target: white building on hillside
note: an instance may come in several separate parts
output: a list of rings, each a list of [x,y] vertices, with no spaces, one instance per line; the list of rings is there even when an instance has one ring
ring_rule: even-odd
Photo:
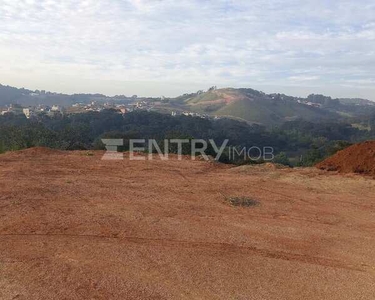
[[[30,118],[30,117],[32,113],[32,111],[28,108],[23,108],[23,114],[27,117],[25,118]]]

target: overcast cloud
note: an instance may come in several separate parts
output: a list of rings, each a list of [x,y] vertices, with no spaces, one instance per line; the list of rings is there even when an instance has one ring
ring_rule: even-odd
[[[221,87],[251,87],[270,92],[284,92],[289,94],[305,96],[310,92],[330,94],[335,97],[366,97],[375,101],[375,2],[371,0],[350,1],[308,0],[303,1],[289,0],[262,1],[186,0],[87,0],[83,1],[71,0],[0,0],[0,83],[23,87],[71,93],[76,92],[99,92],[111,95],[117,94],[167,96],[204,89],[214,85]]]

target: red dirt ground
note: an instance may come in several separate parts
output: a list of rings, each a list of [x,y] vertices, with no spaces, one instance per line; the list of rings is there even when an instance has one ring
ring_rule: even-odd
[[[375,299],[375,180],[353,175],[338,175],[315,169],[278,169],[267,166],[249,166],[235,167],[201,161],[154,160],[150,161],[101,161],[102,152],[94,152],[92,157],[85,152],[65,152],[42,149],[32,149],[24,151],[0,155],[0,299],[247,299]],[[246,208],[230,206],[224,199],[231,196],[249,197],[260,202],[258,206]]]
[[[371,175],[375,176],[375,141],[367,141],[367,142],[356,144],[336,153],[336,154],[320,163],[316,167],[323,170],[333,171],[337,171],[341,173],[358,173],[367,175]]]

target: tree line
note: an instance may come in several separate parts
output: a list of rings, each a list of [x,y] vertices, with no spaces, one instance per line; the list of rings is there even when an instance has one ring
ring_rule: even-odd
[[[159,140],[180,138],[185,139],[214,139],[217,144],[221,144],[225,139],[229,139],[229,146],[241,147],[273,147],[276,155],[275,162],[290,165],[298,165],[307,166],[312,165],[352,143],[375,138],[375,125],[368,130],[361,130],[346,123],[337,122],[315,123],[299,120],[287,122],[280,126],[269,129],[256,124],[250,125],[246,123],[230,119],[224,119],[214,120],[188,116],[173,116],[151,112],[134,112],[123,115],[113,110],[105,110],[101,112],[92,112],[51,117],[44,115],[29,120],[22,115],[8,114],[0,117],[0,152],[18,150],[37,146],[41,146],[65,150],[84,150],[105,149],[100,139],[107,138],[120,138],[126,141],[130,139],[154,139]],[[224,162],[230,162],[224,154],[221,159]],[[122,150],[128,150],[129,145],[125,142]],[[250,163],[239,159],[236,163]],[[208,155],[214,149],[207,149]]]

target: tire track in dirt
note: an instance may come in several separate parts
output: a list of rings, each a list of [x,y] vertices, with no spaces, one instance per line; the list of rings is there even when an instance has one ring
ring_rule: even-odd
[[[251,254],[273,259],[278,259],[288,261],[293,261],[327,267],[351,270],[354,271],[364,271],[362,267],[348,264],[338,260],[316,256],[311,256],[306,254],[292,253],[283,251],[263,249],[252,246],[242,246],[226,243],[200,242],[157,238],[146,238],[131,236],[118,237],[116,236],[92,235],[57,234],[24,234],[0,234],[0,237],[31,237],[76,238],[97,239],[120,242],[121,243],[131,243],[149,246],[162,247],[187,248],[212,252],[216,251],[223,252],[229,252],[242,255]]]

